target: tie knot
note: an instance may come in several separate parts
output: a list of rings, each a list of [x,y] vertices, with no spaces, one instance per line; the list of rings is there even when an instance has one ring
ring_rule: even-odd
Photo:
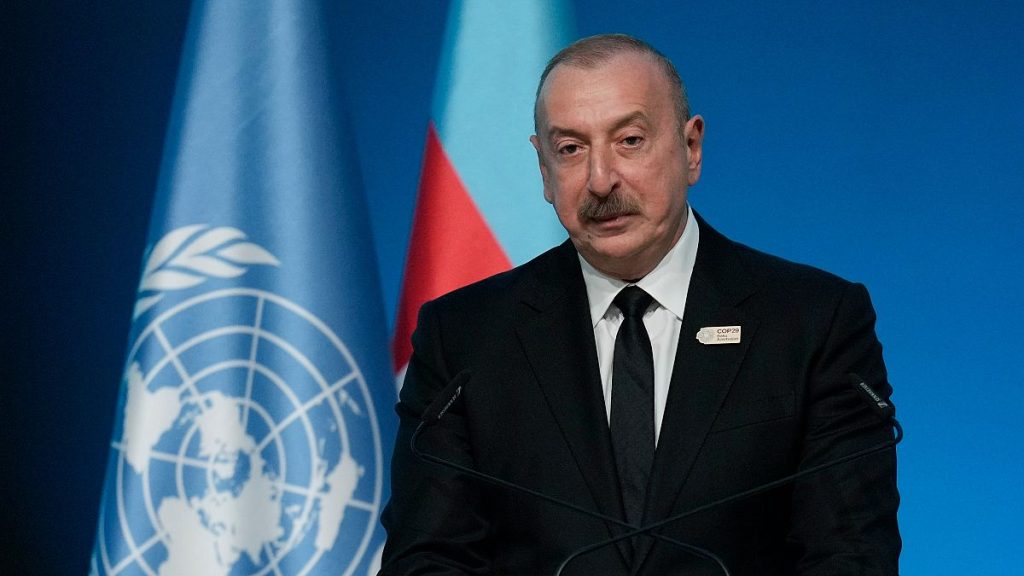
[[[619,309],[625,317],[634,318],[641,318],[654,299],[642,289],[636,286],[628,286],[619,292],[614,299],[613,302]]]

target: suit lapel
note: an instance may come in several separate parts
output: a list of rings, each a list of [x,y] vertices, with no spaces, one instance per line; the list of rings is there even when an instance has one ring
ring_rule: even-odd
[[[737,307],[756,290],[756,283],[742,264],[732,244],[699,217],[700,240],[683,319],[666,408],[648,489],[646,523],[669,517],[683,500],[681,490],[733,383],[758,326],[758,320]],[[586,290],[574,247],[567,241],[521,290],[517,331],[528,361],[600,512],[613,517],[623,518],[621,495],[608,428]],[[696,341],[696,332],[707,326],[742,326],[741,343],[707,346]],[[641,539],[634,568],[639,568],[650,549],[651,539]],[[630,555],[624,542],[618,547],[624,561]],[[609,536],[618,532],[608,524]]]
[[[598,510],[605,515],[617,518],[623,518],[622,500],[613,457],[594,339],[585,287],[574,247],[567,241],[556,252],[549,266],[538,271],[535,284],[523,287],[517,324],[517,331],[527,358],[543,393],[580,470]],[[613,525],[608,525],[610,537],[615,533]],[[619,553],[626,553],[623,545]]]
[[[646,522],[651,523],[671,516],[681,498],[681,489],[687,478],[737,374],[757,328],[757,320],[735,306],[755,291],[755,284],[740,262],[730,242],[700,219],[700,237],[697,256],[687,298],[665,412],[648,489]],[[701,328],[715,326],[742,326],[741,342],[734,344],[704,345],[695,338]],[[651,540],[645,539],[647,546],[641,549],[641,558],[649,552]]]

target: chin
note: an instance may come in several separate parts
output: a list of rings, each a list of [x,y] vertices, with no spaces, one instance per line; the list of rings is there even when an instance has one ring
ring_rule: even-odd
[[[590,263],[604,273],[621,279],[634,278],[644,275],[648,271],[640,270],[642,247],[620,245],[604,247],[597,247],[592,245],[581,251]]]
[[[615,237],[598,239],[596,242],[591,242],[590,248],[593,253],[605,259],[615,260],[626,262],[637,258],[648,246],[642,243],[637,242],[625,235],[621,235]]]

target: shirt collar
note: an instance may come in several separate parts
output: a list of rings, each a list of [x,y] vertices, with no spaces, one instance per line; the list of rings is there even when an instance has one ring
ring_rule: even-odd
[[[683,316],[689,284],[695,262],[699,237],[698,225],[691,209],[687,205],[687,220],[681,237],[652,271],[635,284],[653,297],[656,302],[681,320]],[[578,255],[581,265],[587,293],[592,322],[592,327],[596,325],[605,315],[618,292],[630,283],[602,274],[582,257]]]

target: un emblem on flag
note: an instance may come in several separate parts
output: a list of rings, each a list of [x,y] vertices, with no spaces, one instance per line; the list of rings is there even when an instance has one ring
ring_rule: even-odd
[[[363,374],[347,347],[324,322],[295,303],[270,292],[246,287],[208,292],[189,299],[160,314],[143,329],[132,344],[125,366],[122,428],[113,445],[116,452],[109,475],[117,483],[103,507],[95,568],[104,574],[219,575],[250,574],[306,574],[327,561],[332,573],[351,574],[373,550],[368,550],[380,506],[382,490],[382,446],[375,410]]]

